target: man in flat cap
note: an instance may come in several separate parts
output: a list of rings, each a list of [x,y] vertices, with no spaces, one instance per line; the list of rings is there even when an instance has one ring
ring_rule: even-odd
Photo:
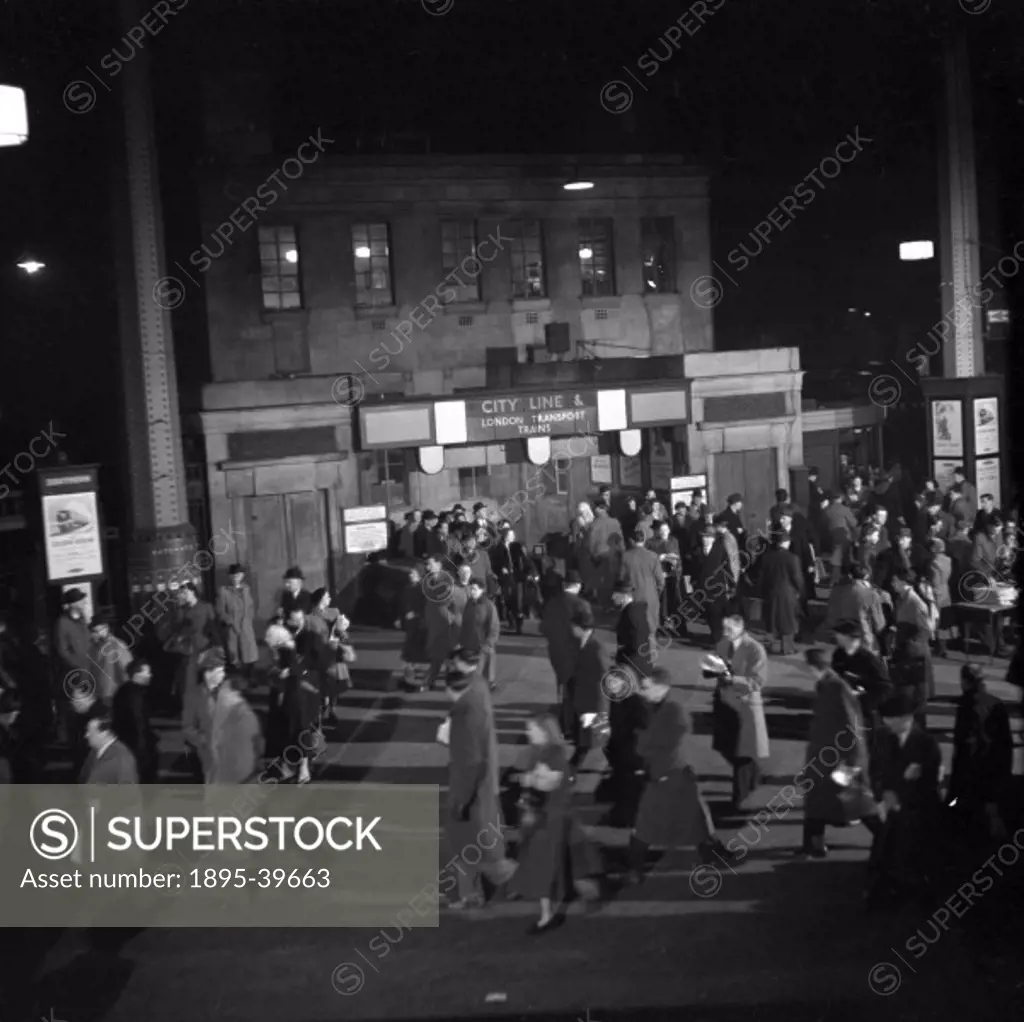
[[[228,584],[221,587],[217,596],[216,612],[224,633],[226,654],[230,665],[248,678],[258,659],[258,650],[254,629],[255,604],[251,589],[246,580],[243,565],[236,563],[230,566],[228,572]]]
[[[263,737],[257,717],[245,698],[235,690],[227,674],[227,660],[222,649],[215,647],[201,655],[199,665],[207,698],[203,706],[198,749],[205,784],[243,784],[257,779],[263,749]]]

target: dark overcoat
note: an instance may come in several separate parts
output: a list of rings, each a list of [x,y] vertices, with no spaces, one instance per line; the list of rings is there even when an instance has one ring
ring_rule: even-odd
[[[453,623],[452,596],[455,584],[451,575],[443,570],[433,575],[428,575],[424,580],[423,585],[426,596],[424,606],[424,623],[426,630],[426,651],[430,661],[441,662],[447,658],[455,641],[453,634]]]
[[[570,623],[573,613],[582,606],[587,606],[586,601],[576,594],[563,592],[552,597],[544,606],[541,624],[541,630],[548,643],[548,655],[559,687],[564,688],[573,674],[580,651],[580,644],[573,634]]]
[[[804,818],[836,825],[846,824],[874,814],[874,803],[871,797],[868,773],[868,751],[859,700],[850,685],[831,670],[825,677],[818,681],[807,746],[807,765],[801,773],[801,786],[804,791]],[[832,772],[840,764],[859,771],[851,785],[844,789],[832,779]]]
[[[448,782],[449,786],[445,826],[447,839],[455,852],[475,845],[482,853],[482,865],[499,863],[504,857],[504,840],[499,836],[502,822],[499,775],[500,771],[499,750],[491,697],[487,686],[482,680],[474,680],[453,706],[450,714]],[[487,837],[479,836],[486,831]]]
[[[652,665],[652,637],[647,606],[641,602],[633,601],[621,610],[616,629],[616,639],[617,643],[616,664],[628,664],[641,673],[648,674]]]
[[[770,549],[761,557],[760,572],[761,597],[763,601],[763,625],[768,632],[780,635],[794,635],[798,631],[799,608],[803,590],[800,563],[796,555],[789,550],[779,547]]]
[[[221,587],[218,596],[216,610],[224,634],[225,648],[229,663],[247,665],[256,663],[259,657],[253,622],[255,608],[252,593],[248,584],[244,583],[240,587],[230,586]]]
[[[682,693],[671,690],[662,701],[650,707],[645,724],[638,737],[637,750],[646,768],[648,779],[641,798],[635,826],[637,840],[647,844],[661,847],[692,846],[708,841],[713,831],[710,815],[698,788],[696,775],[689,759],[689,740],[693,733],[692,724]]]
[[[608,651],[594,633],[581,647],[566,693],[572,712],[578,715],[604,712],[607,703],[603,681],[613,665],[613,660]]]

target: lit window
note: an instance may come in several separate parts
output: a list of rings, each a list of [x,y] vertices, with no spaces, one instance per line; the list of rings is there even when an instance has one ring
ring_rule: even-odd
[[[615,295],[614,257],[613,246],[613,229],[611,219],[581,219],[579,223],[579,254],[582,294],[591,297]]]
[[[569,492],[571,465],[571,461],[567,463],[567,459],[559,458],[554,461],[556,492],[559,495],[567,495]]]
[[[490,477],[487,466],[475,466],[458,469],[460,494],[460,500],[467,500],[475,498],[487,498],[491,497],[490,486]]]
[[[544,272],[544,251],[542,221],[534,219],[520,221],[512,225],[513,237],[511,256],[513,297],[525,299],[534,298],[542,298],[546,296],[546,286]]]
[[[641,233],[642,269],[644,280],[644,292],[649,293],[670,293],[675,291],[675,234],[674,219],[670,217],[663,218],[641,218]]]
[[[258,240],[260,249],[263,308],[268,310],[299,309],[302,305],[299,265],[299,252],[295,227],[273,226],[258,228]]]
[[[359,223],[352,226],[352,238],[355,273],[356,305],[362,308],[385,307],[394,305],[390,259],[389,226],[385,223]]]
[[[455,274],[452,279],[445,282],[446,289],[455,292],[455,297],[448,300],[458,302],[467,302],[478,301],[480,296],[479,277],[481,268],[476,258],[476,235],[475,222],[471,220],[444,220],[441,225],[442,255],[442,271],[445,278]]]

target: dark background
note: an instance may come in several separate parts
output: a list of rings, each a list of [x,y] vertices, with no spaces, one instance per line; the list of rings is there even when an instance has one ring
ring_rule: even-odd
[[[194,188],[203,150],[200,93],[205,76],[235,69],[259,70],[273,77],[275,139],[285,152],[316,123],[336,142],[336,152],[396,151],[471,152],[683,152],[708,168],[712,183],[713,257],[721,262],[774,207],[856,127],[872,142],[743,273],[715,312],[715,337],[719,349],[799,344],[807,377],[804,394],[838,394],[865,401],[871,363],[905,351],[940,319],[938,260],[911,265],[898,262],[899,241],[938,237],[936,127],[941,108],[941,42],[947,31],[964,31],[972,47],[984,259],[995,260],[1023,236],[1024,5],[997,0],[974,16],[955,3],[729,0],[646,81],[628,113],[613,116],[599,105],[600,89],[649,50],[665,54],[664,32],[688,10],[685,4],[628,0],[458,0],[445,16],[430,16],[418,1],[191,0],[147,46],[153,58],[168,253],[193,251],[201,242]],[[60,0],[10,1],[0,7],[0,79],[28,90],[32,138],[26,147],[0,151],[0,353],[0,436],[6,461],[53,419],[66,434],[69,457],[115,465],[122,459],[116,295],[109,206],[111,131],[120,115],[116,85],[88,114],[74,115],[63,105],[64,88],[117,47],[126,52],[111,0],[69,5]],[[175,318],[175,338],[184,387],[202,380],[206,343],[203,304],[189,302]],[[35,279],[18,275],[13,265],[27,251],[48,265]]]

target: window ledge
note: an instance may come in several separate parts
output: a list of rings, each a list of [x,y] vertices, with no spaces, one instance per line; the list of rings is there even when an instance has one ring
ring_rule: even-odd
[[[306,312],[307,310],[301,307],[286,309],[262,309],[261,312],[263,323],[271,323],[278,320],[288,319]]]
[[[601,308],[610,309],[619,309],[621,306],[621,298],[618,296],[594,297],[590,296],[581,296],[580,300],[581,304],[584,309],[597,309]]]
[[[531,299],[518,298],[512,300],[512,312],[550,311],[551,306],[551,299],[546,297],[544,298],[529,298]]]
[[[443,305],[446,315],[482,315],[487,313],[487,304],[483,302],[454,302]]]
[[[368,320],[384,318],[399,318],[399,307],[395,305],[389,305],[385,306],[371,307],[355,306],[355,318],[361,320]]]

